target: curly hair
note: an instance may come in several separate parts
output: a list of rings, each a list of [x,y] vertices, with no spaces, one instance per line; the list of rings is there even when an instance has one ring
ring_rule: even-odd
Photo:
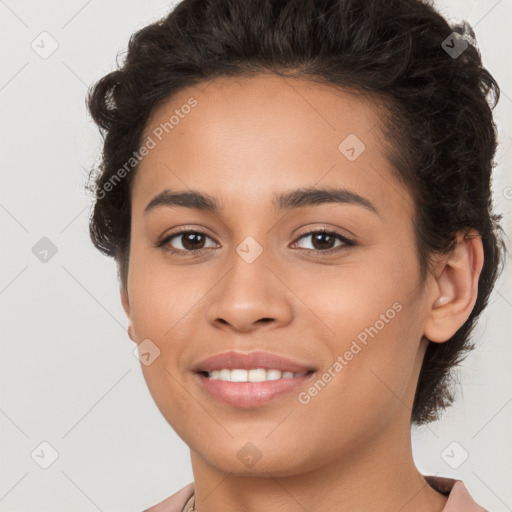
[[[484,263],[479,279],[477,300],[468,319],[446,343],[428,343],[419,377],[410,422],[419,425],[438,419],[442,411],[453,403],[452,371],[474,347],[470,337],[479,316],[486,306],[504,261],[501,216],[493,213],[491,179],[498,136],[492,113],[501,93],[498,84],[482,63],[472,28],[466,23],[450,24],[427,0],[182,0],[164,18],[131,34],[124,62],[90,87],[87,98],[88,108],[104,139],[100,165],[91,169],[88,187],[96,197],[89,224],[91,240],[101,252],[116,259],[120,281],[125,287],[129,260],[131,209],[131,187],[137,168],[137,154],[148,118],[156,108],[179,90],[221,76],[248,76],[270,71],[281,76],[297,77],[372,96],[387,106],[383,130],[396,179],[405,184],[415,202],[414,225],[418,259],[423,280],[431,268],[433,254],[446,254],[454,247],[457,233],[476,229],[483,243]],[[136,161],[129,169],[126,162]]]

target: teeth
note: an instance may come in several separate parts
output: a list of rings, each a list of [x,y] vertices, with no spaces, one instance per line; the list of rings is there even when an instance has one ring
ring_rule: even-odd
[[[258,382],[270,380],[275,380],[283,378],[292,378],[305,376],[307,372],[295,373],[288,371],[283,372],[277,369],[267,369],[259,368],[250,370],[242,369],[234,369],[232,370],[228,369],[214,370],[208,374],[208,377],[212,379],[235,382]]]

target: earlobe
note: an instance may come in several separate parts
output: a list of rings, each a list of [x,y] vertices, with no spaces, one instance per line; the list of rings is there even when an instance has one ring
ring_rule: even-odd
[[[128,294],[126,289],[123,285],[120,289],[121,302],[128,319],[128,328],[127,330],[129,338],[134,342],[136,342],[133,330],[133,327],[131,319],[129,300]]]
[[[484,258],[482,240],[477,231],[473,230],[465,236],[461,233],[457,238],[457,242],[450,254],[440,260],[436,273],[432,278],[435,282],[433,286],[428,286],[431,291],[427,300],[428,310],[424,330],[424,336],[430,340],[439,343],[449,340],[464,323],[470,315],[476,301],[478,293],[478,281],[483,265]]]

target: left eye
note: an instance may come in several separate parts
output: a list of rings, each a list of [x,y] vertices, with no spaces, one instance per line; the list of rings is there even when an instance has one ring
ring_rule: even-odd
[[[329,252],[337,247],[345,245],[348,246],[353,245],[353,242],[347,238],[337,233],[323,230],[318,230],[303,234],[299,237],[298,241],[309,238],[311,238],[312,243],[312,247],[301,247],[308,250],[314,250],[322,252]],[[331,245],[337,241],[341,242],[337,245]]]

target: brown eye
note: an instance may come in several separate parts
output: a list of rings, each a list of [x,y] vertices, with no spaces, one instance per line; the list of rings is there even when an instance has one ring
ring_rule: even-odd
[[[299,247],[310,251],[322,252],[327,253],[334,252],[345,247],[354,245],[353,241],[343,236],[338,233],[325,230],[315,230],[301,235],[296,243],[297,245],[301,240],[310,239],[311,241],[311,247]],[[341,242],[336,245],[337,241]]]
[[[187,250],[192,250],[199,249],[203,248],[205,241],[205,235],[195,232],[187,232],[178,236],[181,236],[182,246]]]
[[[181,252],[183,253],[200,251],[207,247],[207,240],[213,240],[207,235],[200,231],[190,231],[182,231],[172,234],[161,242],[158,246],[169,246],[168,250],[172,252]],[[216,243],[214,243],[208,247],[215,247]]]

